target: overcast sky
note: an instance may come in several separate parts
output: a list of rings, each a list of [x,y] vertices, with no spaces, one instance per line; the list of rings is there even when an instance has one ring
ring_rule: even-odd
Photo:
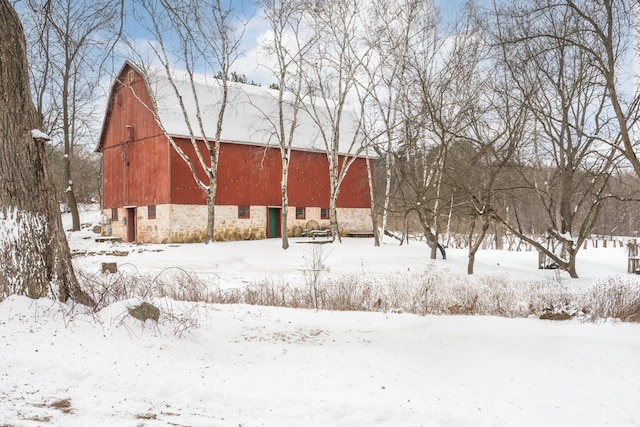
[[[239,9],[252,17],[245,31],[243,41],[244,48],[242,57],[238,59],[234,65],[233,69],[238,72],[246,75],[249,80],[253,80],[263,85],[268,85],[275,80],[272,75],[270,70],[265,67],[265,59],[261,57],[259,44],[261,38],[268,30],[268,26],[266,22],[261,19],[259,11],[254,10],[252,0],[241,0]],[[439,9],[445,22],[454,18],[458,15],[462,8],[465,0],[435,0],[436,5]]]
[[[255,7],[255,0],[233,0],[233,6],[239,15],[249,17],[250,19],[244,31],[243,39],[242,56],[234,63],[232,70],[246,75],[249,80],[253,80],[263,85],[268,85],[275,80],[269,68],[265,66],[267,62],[260,52],[260,40],[268,32],[268,24],[261,18],[260,13]],[[137,58],[133,58],[124,51],[117,55],[136,61],[155,62],[154,56],[149,47],[149,35],[145,34],[140,25],[136,23],[132,16],[128,16],[128,33],[139,37],[136,43]],[[435,0],[445,21],[456,18],[465,0]],[[131,6],[135,4],[132,0],[127,0],[131,12]],[[114,64],[114,71],[118,70],[120,65]]]

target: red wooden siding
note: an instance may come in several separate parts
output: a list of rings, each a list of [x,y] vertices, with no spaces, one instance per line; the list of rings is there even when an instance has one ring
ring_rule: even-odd
[[[369,189],[369,185],[366,166],[366,159],[362,158],[358,158],[350,167],[341,185],[338,200],[338,207],[351,208],[367,208],[371,206],[371,201]],[[373,174],[373,165],[371,165],[372,169]]]
[[[244,205],[281,206],[280,182],[281,176],[281,163],[279,149],[248,145],[222,143],[220,151],[220,159],[217,174],[218,183],[216,198],[216,205]],[[293,151],[291,157],[288,188],[290,206],[311,207],[329,207],[330,185],[327,159],[325,154],[302,151]],[[196,184],[185,162],[172,149],[171,160],[171,173],[172,177],[171,202],[178,204],[206,204],[205,194]],[[338,207],[363,208],[369,207],[370,203],[366,170],[364,159],[357,159],[351,167],[342,185],[338,200]],[[185,152],[192,156],[193,148],[190,141],[180,139],[179,143]]]
[[[168,152],[168,143],[152,115],[134,96],[130,88],[116,83],[110,101],[109,110],[101,138],[100,150],[103,154],[103,208],[160,204],[169,203]],[[146,102],[150,101],[144,82],[139,74],[134,74],[134,82],[132,86],[138,95]],[[129,69],[125,68],[118,80],[128,83],[127,73]],[[126,170],[126,180],[124,180],[124,170]]]
[[[165,204],[206,204],[205,193],[197,186],[186,164],[169,144],[152,115],[133,94],[130,88],[128,74],[131,69],[127,65],[119,77],[125,86],[116,83],[110,98],[110,104],[101,137],[99,149],[103,155],[103,208]],[[278,149],[250,145],[223,143],[221,147],[216,205],[281,206],[280,184],[281,172],[280,154]],[[289,206],[308,207],[329,207],[330,184],[326,154],[319,152],[294,151],[291,158],[289,176]],[[341,187],[337,207],[365,208],[370,206],[365,160],[360,158],[352,165]],[[150,99],[141,76],[136,73],[132,85],[137,95],[150,106]],[[190,140],[178,138],[177,142],[197,165]],[[203,178],[204,174],[198,166]]]

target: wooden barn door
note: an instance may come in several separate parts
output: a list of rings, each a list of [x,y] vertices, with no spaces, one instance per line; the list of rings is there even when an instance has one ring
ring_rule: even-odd
[[[267,238],[276,238],[281,236],[280,230],[281,208],[268,208],[267,229]]]
[[[127,224],[126,223],[127,229],[127,242],[136,242],[136,225],[135,221],[136,217],[136,208],[126,208],[127,214],[126,218]]]

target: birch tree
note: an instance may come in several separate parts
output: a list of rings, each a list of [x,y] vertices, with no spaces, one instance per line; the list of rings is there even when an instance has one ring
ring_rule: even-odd
[[[22,26],[14,9],[7,0],[0,0],[0,172],[4,182],[0,186],[0,277],[0,300],[12,294],[23,295],[33,298],[48,297],[65,301],[71,298],[82,303],[90,303],[80,288],[72,266],[70,252],[61,221],[59,207],[51,181],[44,144],[48,137],[40,131],[42,122],[33,103],[29,86],[25,39]]]
[[[382,204],[382,217],[380,239],[384,238],[390,208],[394,151],[399,142],[402,119],[402,100],[408,97],[408,85],[404,84],[408,67],[406,55],[428,24],[431,13],[425,13],[425,2],[418,0],[407,0],[395,3],[382,0],[376,0],[371,3],[369,17],[366,21],[366,41],[374,56],[373,66],[363,68],[367,75],[367,80],[372,86],[369,92],[369,103],[367,107],[367,123],[365,131],[373,149],[383,159],[384,171],[384,188]]]
[[[273,131],[273,138],[276,142],[280,152],[281,164],[281,235],[283,250],[289,247],[287,227],[288,221],[288,177],[292,146],[296,137],[296,130],[298,126],[298,118],[305,96],[303,84],[303,57],[307,54],[313,43],[313,39],[303,40],[303,25],[302,18],[305,4],[299,0],[263,0],[261,4],[270,27],[270,39],[263,47],[268,55],[276,60],[276,64],[272,69],[276,81],[277,101],[277,113],[274,118],[270,112],[265,112],[264,117],[270,124]]]
[[[457,27],[445,28],[437,18],[437,11],[430,3],[425,8],[419,11],[418,17],[423,30],[416,33],[404,53],[406,66],[403,81],[406,86],[401,99],[402,125],[396,160],[399,181],[398,194],[407,213],[415,211],[431,249],[431,258],[435,259],[439,249],[444,259],[447,253],[439,242],[440,217],[449,210],[449,194],[445,194],[443,185],[449,147],[462,135],[470,120],[470,111],[477,102],[478,90],[474,82],[478,73],[482,41],[475,32],[469,9]]]
[[[306,110],[317,124],[327,157],[330,180],[330,227],[333,240],[341,240],[337,215],[337,202],[341,184],[349,168],[364,150],[362,129],[363,123],[362,104],[354,108],[349,99],[358,99],[355,93],[357,81],[362,72],[360,63],[367,62],[363,58],[369,54],[370,50],[363,46],[361,35],[362,29],[360,2],[356,0],[330,0],[316,3],[306,10],[309,24],[314,36],[318,39],[313,48],[305,57],[308,73],[305,73],[305,83],[309,91],[309,102],[304,104]]]
[[[244,26],[233,7],[233,1],[213,0],[206,1],[186,0],[175,1],[161,0],[141,0],[146,15],[140,21],[149,23],[148,28],[154,39],[149,46],[170,84],[183,113],[184,119],[195,154],[195,158],[190,157],[167,132],[154,106],[146,106],[154,115],[158,124],[165,132],[171,145],[188,167],[197,185],[206,194],[207,206],[207,222],[205,244],[214,240],[215,206],[217,183],[217,172],[224,115],[229,101],[229,82],[231,75],[231,67],[240,54],[240,44]],[[215,111],[204,111],[197,88],[198,72],[206,74],[215,74],[217,78],[209,80],[208,84],[219,85],[221,96]],[[177,67],[184,68],[188,89],[184,95],[195,100],[195,119],[184,102],[180,87],[175,78],[174,69]],[[208,120],[216,124],[213,136],[207,133],[205,124]],[[204,171],[205,179],[200,178],[198,170]]]

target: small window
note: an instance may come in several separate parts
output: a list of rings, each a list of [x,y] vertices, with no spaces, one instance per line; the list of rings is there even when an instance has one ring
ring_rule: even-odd
[[[126,125],[127,142],[128,141],[133,141],[134,139],[134,127],[131,125]]]
[[[112,221],[117,221],[118,219],[118,209],[116,208],[112,208],[111,211],[111,217]]]
[[[149,206],[148,207],[148,219],[156,219],[156,205],[151,205]]]
[[[296,213],[295,211],[296,219],[305,219],[305,208],[303,207],[296,207]]]
[[[330,219],[329,210],[329,208],[321,208],[320,213],[320,218],[323,219]]]
[[[250,217],[250,207],[248,206],[238,206],[238,218],[241,219],[249,219]]]
[[[130,70],[132,71],[129,71],[127,77],[128,75],[128,83],[130,84],[134,82],[134,71]]]

